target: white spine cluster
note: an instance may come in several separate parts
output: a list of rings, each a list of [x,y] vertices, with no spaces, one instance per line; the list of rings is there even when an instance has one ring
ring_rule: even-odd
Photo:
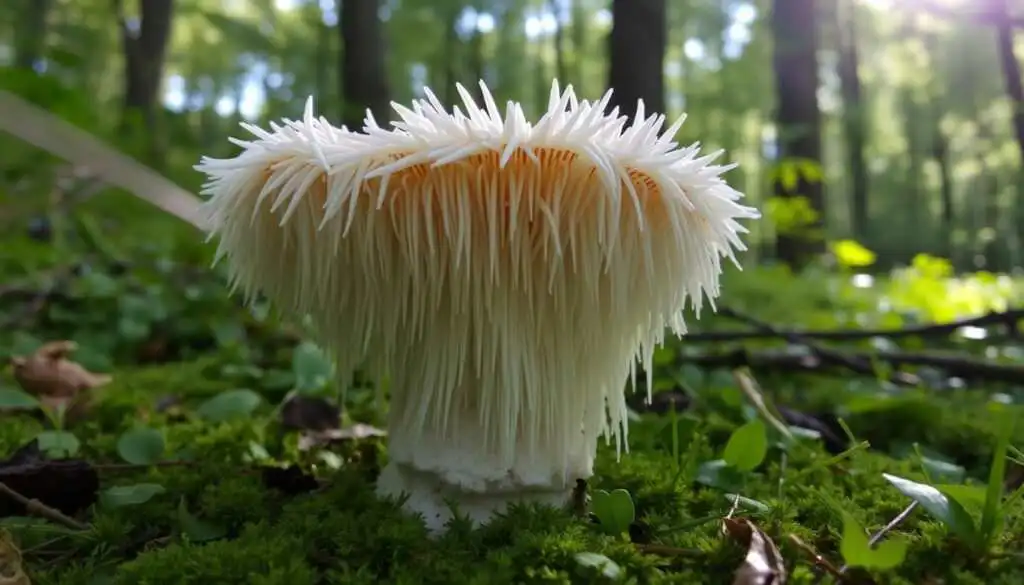
[[[700,157],[698,145],[682,148],[672,141],[683,119],[662,133],[663,116],[644,117],[642,104],[632,127],[614,112],[606,113],[610,93],[595,103],[577,100],[570,87],[561,93],[554,84],[547,113],[535,125],[527,122],[519,105],[510,101],[503,117],[483,84],[484,108],[480,108],[460,85],[465,110],[448,113],[432,93],[409,109],[395,104],[400,121],[384,130],[370,116],[362,133],[337,128],[313,116],[311,101],[302,120],[272,126],[270,132],[246,125],[256,141],[235,141],[244,151],[231,160],[204,159],[197,168],[208,175],[206,209],[235,284],[251,296],[261,291],[288,312],[313,315],[321,342],[332,350],[344,380],[359,366],[390,383],[389,457],[395,464],[435,476],[440,484],[477,494],[569,489],[576,477],[588,477],[598,437],[602,434],[625,446],[627,426],[624,386],[639,361],[651,373],[651,357],[667,326],[679,335],[685,332],[684,309],[717,296],[721,261],[742,249],[740,219],[758,217],[719,176],[730,167],[711,164],[718,154]]]

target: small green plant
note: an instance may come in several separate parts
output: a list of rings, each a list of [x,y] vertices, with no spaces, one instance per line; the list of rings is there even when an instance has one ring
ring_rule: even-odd
[[[78,453],[81,447],[79,439],[72,433],[65,429],[65,415],[69,405],[63,403],[56,408],[49,408],[45,406],[36,398],[23,391],[9,388],[0,388],[0,410],[8,409],[15,410],[38,410],[43,413],[52,428],[48,430],[40,431],[35,437],[40,451],[53,458],[71,457]]]
[[[990,550],[1003,527],[1008,504],[1020,497],[1023,488],[1019,488],[1005,501],[1006,490],[1004,485],[1010,442],[1015,424],[1015,415],[1008,409],[998,405],[993,405],[998,423],[999,432],[987,483],[985,487],[961,484],[947,484],[931,485],[884,473],[885,478],[902,493],[913,500],[933,517],[941,522],[956,536],[978,554],[985,554]],[[967,509],[981,507],[981,517],[976,519]]]
[[[596,490],[591,497],[590,509],[597,519],[602,530],[611,535],[620,535],[626,533],[635,519],[635,505],[629,492],[624,489],[615,489],[610,492],[605,490]]]

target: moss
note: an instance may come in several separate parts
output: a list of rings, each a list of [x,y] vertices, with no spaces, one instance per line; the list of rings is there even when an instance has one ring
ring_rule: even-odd
[[[326,489],[293,497],[265,487],[248,458],[251,442],[280,454],[293,439],[271,432],[269,404],[250,420],[212,425],[193,420],[187,413],[197,402],[234,385],[218,377],[215,360],[122,371],[97,399],[89,420],[76,427],[90,461],[115,461],[117,435],[142,421],[165,429],[169,451],[191,456],[190,465],[125,472],[101,472],[104,487],[142,482],[160,483],[167,491],[141,506],[110,509],[97,504],[87,515],[95,530],[85,535],[66,536],[55,543],[28,528],[13,529],[36,585],[153,585],[190,583],[245,584],[395,583],[400,584],[600,583],[604,577],[574,560],[577,552],[603,553],[622,567],[625,583],[727,583],[745,555],[741,547],[721,535],[719,522],[694,523],[699,519],[727,513],[730,505],[722,491],[696,485],[699,463],[717,457],[729,416],[699,426],[693,437],[683,437],[684,454],[675,462],[664,441],[664,420],[647,415],[631,428],[632,452],[617,460],[612,448],[602,447],[592,485],[596,488],[626,488],[633,496],[640,520],[649,525],[655,542],[690,552],[670,558],[645,554],[626,539],[608,536],[565,511],[539,507],[517,507],[483,527],[474,530],[457,521],[444,537],[430,540],[419,520],[404,513],[396,501],[377,499],[365,469],[355,462],[333,471],[320,466]],[[882,472],[922,479],[910,460],[896,460],[877,452],[857,452],[838,468],[822,465],[831,456],[819,448],[792,452],[784,467],[775,451],[758,471],[743,478],[740,493],[770,506],[769,512],[755,520],[776,539],[790,567],[790,583],[809,584],[816,579],[804,554],[784,536],[793,533],[839,565],[841,519],[831,500],[853,514],[868,530],[875,531],[901,511],[908,501],[883,481]],[[898,584],[941,582],[969,584],[1019,583],[1024,572],[1011,561],[978,561],[924,513],[914,513],[897,531],[910,540],[910,551],[904,564],[894,571],[875,575],[879,582]],[[973,441],[979,461],[991,442],[980,403],[967,410],[937,400],[938,417],[914,432],[903,422],[899,440]],[[183,501],[192,514],[224,530],[225,538],[206,543],[190,542],[178,525],[178,505]],[[8,454],[41,429],[37,420],[23,416],[7,418],[0,427],[0,454]],[[1000,546],[1010,551],[1024,540],[1024,505],[1016,503]],[[184,393],[183,418],[155,411],[159,396]],[[862,418],[857,426],[871,430],[870,418]]]

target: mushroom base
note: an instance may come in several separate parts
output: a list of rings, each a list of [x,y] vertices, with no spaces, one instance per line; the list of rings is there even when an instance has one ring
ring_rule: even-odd
[[[453,516],[451,502],[455,504],[460,516],[468,517],[475,526],[484,523],[496,514],[501,513],[512,503],[537,503],[554,506],[565,506],[571,497],[571,489],[561,488],[548,490],[537,487],[525,488],[521,491],[483,492],[468,491],[458,486],[447,483],[437,474],[416,469],[408,465],[392,461],[385,466],[377,480],[377,491],[380,495],[398,497],[404,494],[408,497],[403,505],[406,510],[422,515],[429,531],[435,535],[442,533],[447,523]]]

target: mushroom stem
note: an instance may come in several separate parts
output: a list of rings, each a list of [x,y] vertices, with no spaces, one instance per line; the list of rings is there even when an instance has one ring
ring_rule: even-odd
[[[389,430],[389,462],[378,478],[377,489],[379,494],[392,497],[407,496],[404,507],[411,512],[421,514],[429,530],[436,534],[442,532],[455,511],[477,525],[504,511],[510,503],[540,503],[560,506],[566,504],[577,479],[591,477],[597,439],[597,434],[573,433],[571,442],[562,448],[546,449],[533,443],[521,433],[517,434],[514,445],[488,445],[487,430],[480,422],[480,412],[464,407],[457,415],[458,420],[447,420],[448,433],[441,426],[428,425],[418,434],[405,425],[393,424]],[[511,446],[514,451],[512,460],[502,457],[496,452]]]

